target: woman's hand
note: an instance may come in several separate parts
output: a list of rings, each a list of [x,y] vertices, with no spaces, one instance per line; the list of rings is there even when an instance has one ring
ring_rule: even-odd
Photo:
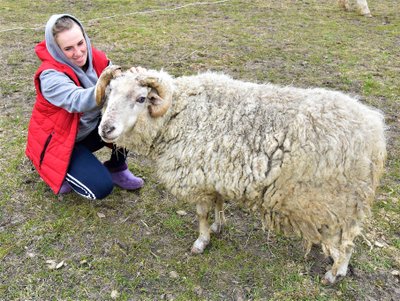
[[[135,66],[137,67],[131,67],[129,70],[130,72],[135,73],[143,73],[147,71],[147,69],[140,66]]]

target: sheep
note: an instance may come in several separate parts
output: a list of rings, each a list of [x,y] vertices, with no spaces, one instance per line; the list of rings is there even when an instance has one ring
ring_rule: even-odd
[[[105,102],[99,133],[103,140],[124,146],[155,161],[158,177],[168,190],[179,199],[184,199],[195,204],[199,225],[199,234],[190,251],[194,254],[202,253],[210,241],[210,232],[219,233],[226,222],[223,208],[225,200],[239,202],[256,212],[260,212],[263,228],[301,236],[305,243],[307,256],[313,244],[321,245],[323,252],[334,260],[333,266],[324,275],[323,282],[329,284],[346,275],[348,265],[353,249],[353,241],[361,232],[363,220],[369,214],[374,195],[384,168],[386,149],[383,114],[340,92],[317,88],[306,89],[240,81],[223,74],[210,72],[174,78],[164,71],[132,69],[113,77],[108,83],[98,83],[96,95],[99,104]],[[209,227],[208,216],[213,204],[215,208],[214,223]]]
[[[356,0],[357,9],[360,15],[361,15],[368,17],[372,17],[371,13],[368,6],[367,0]],[[348,11],[350,8],[349,0],[338,0],[339,6]]]

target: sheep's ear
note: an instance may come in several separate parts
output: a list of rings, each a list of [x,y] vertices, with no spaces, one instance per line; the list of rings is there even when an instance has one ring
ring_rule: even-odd
[[[148,96],[150,103],[149,108],[148,106],[149,113],[151,117],[156,118],[161,116],[165,114],[169,107],[165,105],[165,100],[160,97],[155,91],[151,91],[148,95]]]
[[[151,89],[151,90],[148,95],[148,99],[149,99],[151,105],[153,106],[157,106],[161,105],[164,100],[160,97],[154,89]]]
[[[155,77],[146,77],[144,78],[140,78],[139,81],[141,85],[150,87],[155,91],[151,91],[148,96],[150,100],[149,112],[151,117],[156,118],[164,115],[167,111],[171,105],[171,100],[172,96],[169,87],[163,84],[159,78]]]
[[[112,79],[117,77],[121,75],[122,74],[122,70],[120,66],[116,65],[111,65],[104,69],[100,76],[98,81],[96,85],[95,92],[96,102],[98,106],[100,106],[104,103],[105,97],[105,92],[107,87]]]

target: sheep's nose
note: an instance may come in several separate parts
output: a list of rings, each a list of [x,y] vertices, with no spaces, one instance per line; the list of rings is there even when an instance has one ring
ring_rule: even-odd
[[[107,126],[104,126],[102,129],[102,136],[104,137],[108,137],[115,129],[115,127],[111,125]]]

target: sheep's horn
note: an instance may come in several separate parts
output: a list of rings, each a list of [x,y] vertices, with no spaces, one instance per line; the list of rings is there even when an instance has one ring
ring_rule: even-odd
[[[154,102],[149,106],[149,110],[150,116],[154,118],[159,117],[165,114],[171,105],[172,99],[172,92],[170,87],[162,82],[159,78],[155,77],[147,77],[140,80],[140,84],[145,85],[143,86],[148,86],[156,90],[159,97],[158,101]]]
[[[95,91],[96,101],[97,105],[100,106],[103,104],[105,97],[105,91],[107,87],[112,79],[121,75],[122,74],[122,70],[120,66],[116,65],[111,65],[104,69],[100,76],[96,85]]]

